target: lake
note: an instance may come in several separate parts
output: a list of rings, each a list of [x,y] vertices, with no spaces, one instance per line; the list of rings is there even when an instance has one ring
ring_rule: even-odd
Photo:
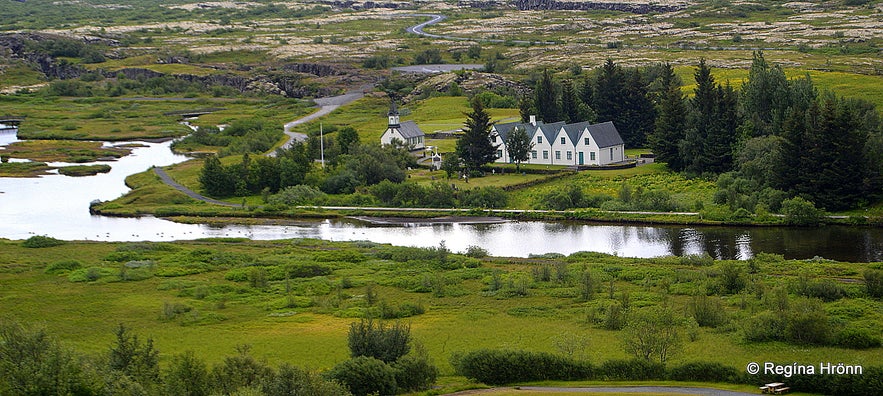
[[[523,257],[547,253],[569,254],[580,251],[593,251],[632,257],[650,257],[707,253],[717,258],[748,259],[760,252],[783,254],[786,258],[812,258],[816,256],[844,261],[866,262],[883,260],[883,230],[875,228],[830,227],[816,228],[756,227],[704,227],[660,226],[530,221],[493,224],[431,224],[375,225],[353,219],[308,221],[296,222],[290,225],[231,225],[222,227],[194,224],[182,224],[152,217],[134,218],[115,218],[89,215],[89,203],[95,199],[111,200],[129,191],[123,182],[126,176],[146,170],[153,166],[165,166],[184,161],[187,157],[171,153],[170,142],[159,143],[137,142],[144,146],[133,149],[132,155],[108,163],[112,168],[110,173],[76,178],[54,174],[38,178],[0,178],[0,238],[25,239],[37,234],[68,240],[133,241],[164,241],[213,237],[245,237],[256,239],[314,238],[339,241],[362,240],[408,246],[435,247],[443,241],[454,252],[465,251],[470,245],[481,246],[493,255]],[[14,132],[2,131],[0,135],[0,147],[16,140]]]

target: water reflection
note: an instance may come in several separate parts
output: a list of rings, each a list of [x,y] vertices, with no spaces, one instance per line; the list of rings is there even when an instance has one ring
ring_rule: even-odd
[[[313,238],[341,241],[365,240],[396,245],[435,247],[443,241],[452,251],[465,251],[470,245],[480,246],[494,255],[523,257],[546,253],[570,254],[581,251],[593,251],[632,257],[678,256],[707,253],[716,258],[749,259],[759,252],[777,253],[789,258],[811,258],[816,256],[845,261],[880,261],[883,257],[883,230],[841,227],[826,227],[817,229],[650,226],[557,222],[510,222],[498,224],[438,224],[410,223],[405,226],[377,226],[354,220],[305,221],[289,225],[211,227],[207,225],[180,224],[150,217],[137,219],[91,216],[88,212],[89,202],[96,199],[111,200],[128,191],[124,184],[125,176],[145,170],[154,165],[164,166],[183,161],[185,157],[171,153],[167,143],[144,143],[144,147],[134,148],[133,154],[109,163],[113,169],[109,173],[80,178],[52,175],[36,178],[0,178],[0,238],[25,239],[36,234],[71,240],[131,241],[157,241],[184,240],[208,237],[239,237],[257,239]],[[14,134],[0,132],[0,145],[16,140]]]

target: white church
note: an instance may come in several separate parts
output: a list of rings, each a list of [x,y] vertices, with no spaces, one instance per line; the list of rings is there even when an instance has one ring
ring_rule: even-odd
[[[410,121],[400,122],[399,112],[393,99],[388,114],[388,127],[381,137],[381,145],[388,145],[396,141],[408,148],[410,151],[421,150],[425,148],[424,138],[426,134],[418,127],[414,121]]]

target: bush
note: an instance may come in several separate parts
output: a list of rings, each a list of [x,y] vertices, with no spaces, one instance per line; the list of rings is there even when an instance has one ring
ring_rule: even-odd
[[[486,209],[501,208],[506,207],[509,198],[503,189],[494,186],[477,188],[461,192],[460,201],[460,206],[467,208],[482,208]]]
[[[740,373],[736,368],[715,362],[689,362],[678,366],[672,367],[669,371],[669,378],[676,381],[723,382],[734,383],[740,380]]]
[[[41,248],[59,246],[65,244],[65,241],[46,236],[35,235],[22,242],[22,247],[29,248]]]
[[[382,323],[375,325],[374,320],[363,320],[357,323],[352,323],[348,335],[348,344],[352,357],[369,356],[387,363],[391,363],[410,352],[410,327],[399,323],[389,326]]]
[[[587,362],[577,361],[566,357],[540,352],[493,350],[479,350],[460,355],[452,356],[452,364],[458,374],[481,382],[490,385],[499,385],[517,382],[552,380],[584,380],[593,378],[593,367]]]
[[[823,212],[815,207],[813,203],[800,197],[796,197],[782,202],[782,211],[785,216],[785,223],[789,225],[806,226],[814,226],[820,224],[822,220]]]
[[[45,270],[45,273],[50,274],[57,274],[78,269],[81,268],[81,263],[76,260],[71,259],[69,260],[64,260],[55,262],[48,265]]]
[[[487,250],[479,246],[474,245],[470,245],[465,252],[464,255],[468,257],[481,259],[487,257],[489,254]]]
[[[787,323],[787,319],[779,313],[769,311],[765,311],[747,319],[743,326],[744,337],[748,341],[753,341],[757,342],[782,340]]]
[[[354,396],[365,396],[370,394],[389,395],[396,394],[397,388],[395,370],[387,364],[380,360],[366,356],[360,356],[340,363],[334,367],[326,374],[328,378],[335,380],[347,387],[350,392]]]
[[[276,194],[273,195],[268,198],[268,204],[280,204],[288,206],[314,204],[320,204],[322,199],[325,197],[325,193],[307,185],[296,185],[285,187]]]
[[[836,334],[834,343],[838,346],[853,349],[867,349],[881,346],[881,339],[878,331],[873,331],[867,328],[848,326]]]
[[[870,297],[879,299],[883,297],[883,270],[877,270],[869,269],[864,272],[864,277],[867,293]]]
[[[598,375],[608,380],[659,380],[665,378],[665,368],[663,364],[643,359],[633,359],[631,360],[610,360],[605,362],[600,366]]]
[[[428,356],[424,355],[420,356],[405,356],[397,360],[393,365],[395,372],[396,383],[399,391],[404,392],[413,392],[427,390],[435,383],[438,375],[438,369],[430,362]]]
[[[695,320],[698,325],[704,327],[710,327],[715,328],[727,322],[726,313],[719,298],[712,298],[702,295],[693,297],[687,306],[688,311]]]
[[[277,373],[273,373],[261,383],[261,388],[265,394],[272,395],[302,395],[325,396],[337,396],[346,394],[347,390],[342,386],[335,382],[326,380],[314,373],[293,366],[287,363],[283,363],[280,367]]]

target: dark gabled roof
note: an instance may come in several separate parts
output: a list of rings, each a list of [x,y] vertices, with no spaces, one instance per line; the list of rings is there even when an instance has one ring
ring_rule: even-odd
[[[558,132],[565,124],[564,121],[547,124],[541,122],[537,122],[536,128],[541,128],[546,139],[551,145],[554,142],[555,136]],[[529,134],[533,135],[535,130],[528,129]]]
[[[563,126],[564,130],[570,140],[572,144],[576,145],[580,136],[585,128],[589,126],[591,122],[579,122],[581,123],[568,124]]]
[[[618,145],[623,145],[624,143],[612,121],[586,126],[599,148],[611,147]]]
[[[505,142],[507,138],[509,133],[516,127],[523,124],[519,122],[510,122],[512,123],[494,124],[493,127],[498,134],[503,142]]]
[[[425,136],[425,134],[417,125],[414,121],[404,121],[406,122],[401,122],[400,126],[395,129],[398,129],[403,138],[412,138],[421,136]]]

